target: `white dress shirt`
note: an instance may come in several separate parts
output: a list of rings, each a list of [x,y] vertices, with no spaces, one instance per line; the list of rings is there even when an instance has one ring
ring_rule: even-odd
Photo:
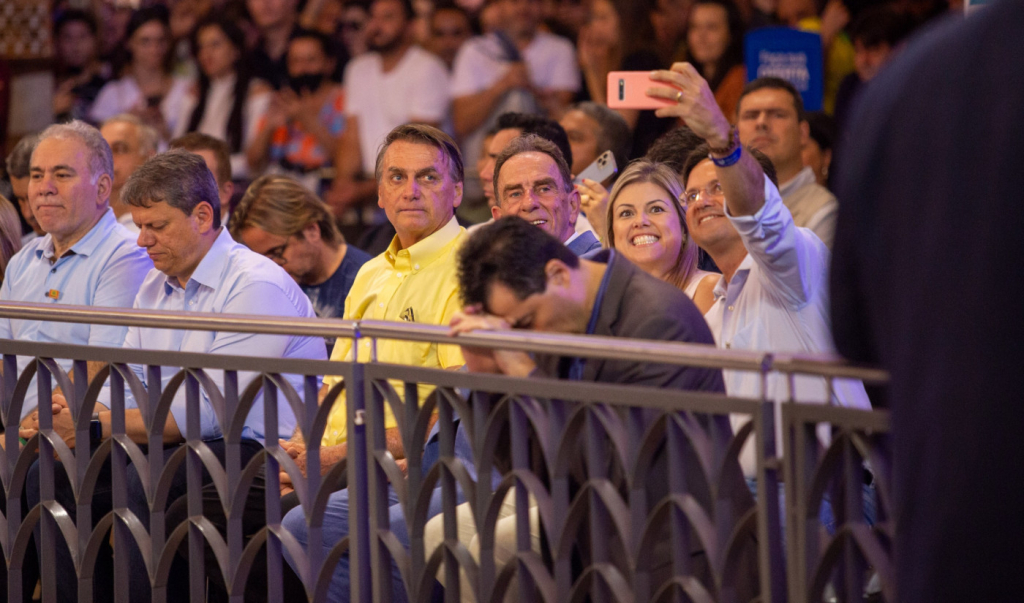
[[[715,302],[705,317],[720,348],[781,353],[835,354],[830,325],[828,283],[829,251],[817,236],[806,228],[797,228],[776,187],[765,178],[765,205],[753,216],[730,216],[726,205],[726,214],[741,236],[748,253],[728,284],[722,276],[715,288]],[[823,378],[802,376],[796,378],[793,399],[800,402],[836,405],[868,409],[870,404],[862,383],[854,380],[836,380],[833,397],[829,400],[827,385]],[[751,372],[723,370],[728,395],[757,398],[762,396],[760,374]],[[767,378],[767,397],[778,402],[790,400],[788,380],[785,375],[774,373]],[[740,458],[746,475],[753,475],[755,464],[752,447],[749,442]],[[777,442],[781,443],[781,407],[776,406]],[[733,426],[736,430],[746,419],[733,416]]]

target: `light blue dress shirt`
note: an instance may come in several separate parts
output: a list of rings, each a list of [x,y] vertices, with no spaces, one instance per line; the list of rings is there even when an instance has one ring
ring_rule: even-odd
[[[170,277],[155,269],[148,274],[139,291],[134,307],[139,309],[189,312],[264,315],[282,317],[316,317],[311,304],[294,280],[278,264],[238,243],[223,228],[183,289],[176,278]],[[130,327],[123,346],[129,348],[233,355],[326,360],[324,338]],[[263,442],[265,437],[263,399],[261,392],[248,417],[241,436]],[[201,437],[206,440],[220,438],[223,433],[205,391],[201,397]],[[295,429],[295,417],[282,395],[278,397],[278,433],[272,437],[289,438]],[[186,393],[183,385],[177,392],[171,406],[171,413],[183,435],[186,428]],[[259,374],[251,372],[238,372],[239,393]],[[180,369],[173,367],[162,367],[161,378],[164,387]],[[287,379],[301,396],[303,390],[302,376],[288,375]],[[209,370],[208,374],[223,392],[223,371]],[[142,365],[133,365],[133,370],[145,385],[147,375]],[[126,391],[126,407],[136,407],[135,399]]]
[[[94,227],[61,258],[56,259],[52,237],[48,235],[34,239],[10,260],[0,291],[0,300],[70,305],[130,307],[145,276],[154,267],[145,252],[137,246],[135,237],[117,222],[113,212],[108,209]],[[114,347],[121,347],[128,327],[20,320],[0,319],[0,338],[39,342]],[[38,398],[36,383],[34,379],[27,392],[22,412],[22,418],[36,407]],[[19,374],[33,359],[19,356],[18,362]],[[70,370],[71,360],[57,360],[65,370]]]
[[[835,354],[829,314],[828,272],[830,257],[828,249],[812,231],[796,226],[775,185],[765,177],[765,204],[753,216],[731,216],[725,203],[726,215],[738,232],[748,253],[728,283],[723,276],[714,289],[715,301],[705,316],[719,348],[786,354]],[[803,403],[827,404],[863,409],[871,407],[862,382],[856,380],[836,379],[831,397],[825,379],[804,375],[795,377],[793,399]],[[757,372],[722,370],[726,391],[731,396],[761,398],[763,381]],[[770,373],[765,381],[767,398],[776,401],[777,442],[783,443],[780,402],[790,399],[789,381],[784,374]],[[741,465],[748,476],[753,475],[756,467],[752,438],[741,453]],[[746,417],[733,417],[734,430],[746,421]],[[819,433],[823,443],[828,443],[827,429]]]

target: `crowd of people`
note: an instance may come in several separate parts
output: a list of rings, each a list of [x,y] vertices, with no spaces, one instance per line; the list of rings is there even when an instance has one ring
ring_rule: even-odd
[[[834,353],[828,303],[830,250],[840,203],[829,187],[845,122],[860,93],[917,23],[945,8],[921,0],[879,4],[705,0],[679,2],[495,0],[474,8],[443,4],[424,14],[404,0],[339,1],[249,0],[244,5],[195,2],[150,5],[98,25],[95,15],[59,8],[54,28],[58,51],[54,125],[17,143],[5,163],[14,204],[0,199],[0,300],[180,311],[400,321],[449,326],[453,333],[514,329],[698,343],[728,349],[800,353]],[[430,368],[695,390],[788,400],[870,409],[872,402],[860,382],[801,377],[793,381],[736,371],[554,357],[425,342],[346,340],[139,328],[0,319],[0,338],[74,344],[303,359],[368,360]],[[819,31],[826,56],[826,113],[809,114],[793,84],[772,76],[749,80],[742,63],[742,36],[748,28],[777,23]],[[274,433],[267,433],[260,396],[243,429],[243,465],[265,446],[281,446],[304,473],[307,451],[288,405],[280,405]],[[318,454],[323,472],[347,458],[348,425],[340,377],[324,375],[319,398],[333,404]],[[611,110],[604,95],[607,72],[623,69],[652,71],[648,96],[666,101],[657,111]],[[34,382],[26,392],[18,435],[29,440],[39,432],[39,412],[52,413],[53,428],[73,447],[75,431],[67,401],[58,389],[51,409],[38,409]],[[332,493],[322,522],[325,553],[348,534],[348,489]],[[309,547],[307,518],[290,489],[297,474],[281,472],[283,526]],[[184,441],[186,406],[183,387],[174,399],[162,433],[168,459]],[[224,461],[224,435],[207,393],[202,393],[200,435]],[[57,546],[58,600],[77,600],[74,563],[67,548]],[[128,468],[128,506],[146,524],[150,517],[145,477]],[[266,482],[260,476],[251,490],[243,522],[251,535],[263,520]],[[110,437],[109,384],[96,409],[90,447]],[[130,391],[126,395],[128,436],[143,445],[151,437]],[[96,597],[112,595],[110,546],[97,555]],[[601,181],[575,178],[607,151],[620,171]],[[172,485],[167,522],[184,520],[184,465]],[[132,550],[132,596],[146,597],[150,586],[142,555]],[[330,601],[348,600],[348,557],[342,557],[331,581]],[[385,406],[389,451],[398,460],[406,458],[395,418]],[[59,471],[54,496],[75,517],[75,491]],[[409,547],[403,510],[391,489],[391,529]],[[99,489],[90,511],[99,519],[113,507],[108,489]],[[25,481],[28,507],[40,501],[37,464]],[[755,471],[752,440],[739,459],[748,479]],[[214,519],[219,500],[211,484],[203,509]],[[135,377],[143,391],[155,375],[136,366]],[[427,517],[441,514],[441,489],[435,490]],[[441,525],[427,525],[426,540],[441,541]],[[436,426],[422,454],[437,455]],[[471,450],[460,424],[456,452]],[[285,583],[296,580],[297,560],[290,559]],[[219,575],[214,557],[207,555],[212,583]],[[177,372],[168,367],[160,375],[165,387]],[[405,592],[396,566],[395,593]],[[90,380],[103,364],[88,363]],[[476,534],[459,530],[468,547]],[[421,383],[421,400],[434,389]],[[266,596],[257,585],[246,596]]]

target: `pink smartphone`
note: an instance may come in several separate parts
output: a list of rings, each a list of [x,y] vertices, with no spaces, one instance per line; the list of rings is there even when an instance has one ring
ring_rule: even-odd
[[[651,110],[673,105],[675,101],[668,99],[654,98],[647,96],[646,92],[650,87],[668,86],[669,84],[652,80],[648,71],[618,71],[609,73],[607,79],[607,104],[610,109],[628,109]]]

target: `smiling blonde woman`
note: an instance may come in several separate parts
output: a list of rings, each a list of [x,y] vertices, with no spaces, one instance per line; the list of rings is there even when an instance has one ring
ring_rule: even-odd
[[[698,246],[690,240],[685,220],[685,212],[681,204],[682,188],[675,173],[665,165],[640,160],[633,163],[620,176],[610,194],[607,219],[609,245],[647,273],[676,286],[692,299],[703,314],[710,308],[714,300],[713,289],[720,275],[698,270]]]

